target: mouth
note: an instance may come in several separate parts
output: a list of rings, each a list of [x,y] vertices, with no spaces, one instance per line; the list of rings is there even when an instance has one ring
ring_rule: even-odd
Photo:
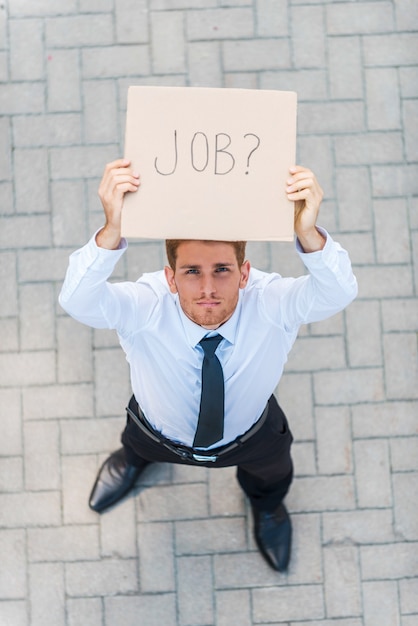
[[[206,309],[214,308],[220,305],[221,302],[220,301],[208,300],[203,300],[195,302],[197,305],[203,308],[208,308]]]

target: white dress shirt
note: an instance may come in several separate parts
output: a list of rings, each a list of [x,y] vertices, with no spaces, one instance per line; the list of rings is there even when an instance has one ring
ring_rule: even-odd
[[[196,429],[200,403],[203,350],[198,344],[204,336],[219,333],[225,338],[215,351],[223,367],[225,383],[225,415],[224,438],[212,447],[226,444],[245,432],[256,422],[279,381],[290,350],[296,338],[300,325],[324,319],[340,311],[354,299],[357,293],[357,285],[347,253],[322,229],[327,240],[323,251],[305,254],[297,242],[297,250],[310,274],[295,278],[284,278],[275,273],[266,273],[252,268],[247,286],[240,290],[238,304],[231,318],[215,331],[210,332],[192,321],[184,314],[177,295],[170,292],[163,271],[145,274],[136,282],[111,283],[107,280],[128,245],[123,239],[119,250],[113,251],[98,247],[94,237],[81,249],[73,253],[59,299],[61,306],[75,319],[92,327],[115,329],[130,366],[133,393],[152,426],[171,440],[191,446]]]

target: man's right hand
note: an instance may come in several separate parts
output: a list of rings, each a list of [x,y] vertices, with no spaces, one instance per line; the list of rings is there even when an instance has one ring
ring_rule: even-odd
[[[121,219],[123,200],[125,193],[137,191],[140,184],[139,175],[130,168],[130,161],[126,159],[120,159],[106,165],[102,179],[99,188],[98,193],[102,203],[106,220],[104,228],[96,235],[96,242],[99,247],[110,249],[117,249],[120,243],[121,237]]]

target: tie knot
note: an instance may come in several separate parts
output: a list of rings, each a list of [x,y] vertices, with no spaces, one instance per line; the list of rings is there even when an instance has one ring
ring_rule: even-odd
[[[212,337],[206,337],[202,339],[199,343],[203,349],[206,357],[209,358],[213,357],[218,346],[221,341],[222,341],[223,337],[219,334]]]

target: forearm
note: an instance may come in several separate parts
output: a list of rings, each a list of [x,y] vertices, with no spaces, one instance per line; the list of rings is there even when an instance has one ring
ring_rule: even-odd
[[[316,227],[307,232],[299,231],[296,228],[296,235],[301,247],[305,253],[311,253],[319,251],[323,249],[326,242],[326,238]]]
[[[72,254],[61,291],[59,297],[60,304],[67,313],[79,321],[95,328],[109,328],[114,326],[108,321],[114,316],[111,302],[109,303],[108,285],[107,280],[111,274],[118,260],[123,253],[126,245],[122,246],[116,251],[112,252],[102,249],[96,245],[94,236],[85,246]],[[106,300],[108,313],[104,314],[105,307],[103,305]]]
[[[96,235],[96,243],[99,247],[110,250],[116,250],[120,247],[121,239],[121,230],[117,227],[113,227],[109,225],[105,225]]]

